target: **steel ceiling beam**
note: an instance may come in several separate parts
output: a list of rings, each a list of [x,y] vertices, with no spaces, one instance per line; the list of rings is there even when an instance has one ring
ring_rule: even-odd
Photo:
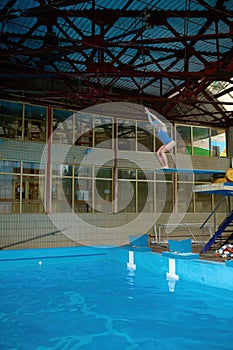
[[[141,103],[150,102],[153,106],[153,101],[160,102],[161,107],[172,119],[172,110],[176,103],[183,101],[185,106],[193,106],[194,102],[198,103],[198,96],[213,80],[220,80],[231,81],[233,68],[233,49],[230,47],[221,51],[221,40],[233,40],[233,11],[227,11],[223,1],[218,0],[216,7],[210,7],[205,0],[196,0],[204,10],[181,10],[169,11],[154,9],[133,10],[133,0],[124,1],[121,9],[116,10],[95,8],[94,3],[90,9],[77,9],[78,4],[88,4],[84,1],[46,1],[38,0],[39,6],[31,8],[15,10],[17,2],[12,0],[0,11],[0,21],[3,25],[0,43],[5,44],[5,49],[1,50],[0,57],[0,91],[4,96],[4,88],[8,89],[9,94],[14,93],[13,85],[18,91],[18,95],[22,94],[32,101],[37,100],[37,91],[24,89],[24,84],[19,83],[21,77],[27,80],[29,87],[33,78],[45,79],[51,81],[59,79],[64,85],[61,91],[63,98],[68,100],[74,98],[78,106],[91,104],[93,101],[131,99]],[[188,26],[190,19],[203,19],[202,23],[198,20],[200,27],[196,35],[189,35],[188,29],[181,34],[170,23],[171,19],[185,21]],[[15,26],[18,18],[33,19],[33,24],[24,35],[24,31],[10,33],[5,31],[5,25],[10,24],[13,19]],[[116,32],[117,20],[126,18],[140,20],[140,27],[132,26],[120,34]],[[38,90],[43,99],[52,104],[58,102],[59,91],[51,86],[48,91]],[[209,115],[210,123],[227,123],[227,119],[220,115],[219,105],[207,97],[205,103],[211,104],[219,117]],[[159,30],[162,25],[170,34],[163,37],[154,38],[144,35],[145,30],[153,27]],[[74,21],[78,19],[87,19],[90,24],[86,32]],[[131,90],[120,88],[118,84],[126,77],[132,86]],[[195,45],[206,41],[214,44],[213,50],[200,48]],[[152,89],[159,85],[160,96],[146,94],[147,89]],[[76,85],[76,80],[81,80],[83,85],[87,88],[87,92],[80,92]],[[197,72],[192,67],[191,62],[193,58],[199,62],[201,69]],[[62,26],[60,19],[77,34],[72,36]],[[221,20],[225,25],[224,32],[218,31],[218,24]],[[29,45],[30,40],[36,40],[41,44],[34,47]],[[38,29],[41,25],[46,29],[40,36]],[[174,92],[178,94],[172,101],[168,98]],[[183,68],[179,70],[175,67],[179,63]],[[169,83],[170,87],[168,93],[165,84]],[[62,69],[62,63],[67,64],[66,69]],[[212,32],[208,30],[211,26],[216,29]],[[79,58],[74,57],[75,53],[79,53]],[[64,8],[69,5],[69,11]],[[174,45],[181,44],[179,48]],[[70,9],[71,4],[75,9]],[[131,56],[127,56],[129,51]]]

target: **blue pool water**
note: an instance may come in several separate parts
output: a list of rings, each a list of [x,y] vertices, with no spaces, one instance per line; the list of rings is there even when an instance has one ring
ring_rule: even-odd
[[[158,349],[163,350],[203,349],[220,350],[233,349],[232,330],[233,319],[232,315],[233,305],[232,292],[205,286],[198,283],[193,284],[179,280],[176,284],[174,293],[169,292],[168,283],[164,274],[139,269],[134,272],[127,270],[126,265],[111,261],[104,255],[99,256],[50,259],[23,261],[11,267],[6,267],[0,271],[0,350],[70,350],[81,349],[94,350],[131,350],[135,349],[146,350]]]

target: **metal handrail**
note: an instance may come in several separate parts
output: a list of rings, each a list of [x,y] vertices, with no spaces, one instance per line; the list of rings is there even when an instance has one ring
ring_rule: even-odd
[[[213,210],[209,215],[207,218],[200,227],[200,229],[202,229],[212,216],[213,215],[215,214],[217,210],[220,206],[225,199],[226,201],[226,197],[223,197],[218,203]],[[214,224],[214,228],[216,231],[216,228]]]
[[[225,199],[225,201],[227,200],[227,196],[224,196],[218,203],[213,210],[209,215],[207,218],[200,227],[200,228],[202,231],[202,241],[203,247],[205,243],[204,240],[204,236],[205,226],[211,217],[214,215],[214,234],[216,231],[216,225],[217,227],[216,220],[216,212],[220,206],[223,202]],[[227,204],[226,206],[226,213],[228,216],[229,212],[229,208]]]

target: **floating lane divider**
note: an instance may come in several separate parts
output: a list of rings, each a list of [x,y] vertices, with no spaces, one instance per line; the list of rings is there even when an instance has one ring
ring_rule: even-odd
[[[169,290],[170,292],[174,292],[175,288],[175,284],[179,279],[179,277],[176,273],[176,261],[175,259],[169,258],[169,270],[166,274],[167,279],[168,283]]]
[[[136,264],[134,262],[134,253],[133,251],[129,251],[129,262],[127,264],[127,268],[132,270],[136,270]]]

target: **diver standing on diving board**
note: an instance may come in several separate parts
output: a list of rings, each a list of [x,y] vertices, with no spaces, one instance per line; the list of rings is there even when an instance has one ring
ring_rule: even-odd
[[[157,135],[160,140],[163,144],[156,152],[161,165],[161,168],[164,169],[169,168],[168,165],[168,160],[166,154],[166,152],[170,151],[175,145],[175,142],[168,134],[167,128],[165,124],[160,119],[150,112],[148,108],[145,107],[145,112],[147,115],[150,123],[157,132]]]

